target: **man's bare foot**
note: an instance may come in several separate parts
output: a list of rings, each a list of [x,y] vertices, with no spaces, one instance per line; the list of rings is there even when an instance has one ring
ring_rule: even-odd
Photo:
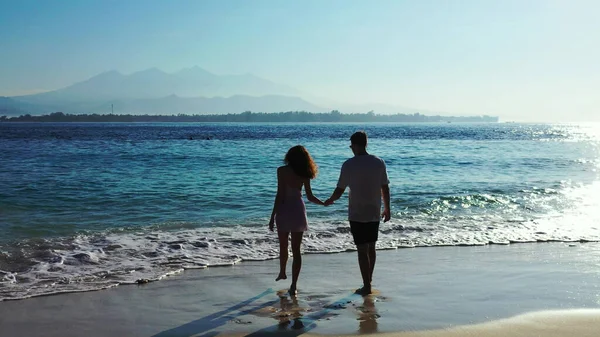
[[[282,274],[281,272],[276,279],[276,281],[283,280],[287,279],[287,277],[285,273]]]
[[[356,290],[355,293],[361,295],[361,296],[365,296],[371,294],[372,292],[371,288],[369,286],[368,288],[363,286],[363,287]]]

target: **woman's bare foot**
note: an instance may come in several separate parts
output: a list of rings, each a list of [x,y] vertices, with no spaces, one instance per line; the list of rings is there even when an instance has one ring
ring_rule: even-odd
[[[287,279],[287,277],[285,273],[282,274],[281,272],[276,279],[276,281],[283,280]]]
[[[288,291],[289,295],[293,297],[297,296],[297,291],[296,286],[291,286]]]

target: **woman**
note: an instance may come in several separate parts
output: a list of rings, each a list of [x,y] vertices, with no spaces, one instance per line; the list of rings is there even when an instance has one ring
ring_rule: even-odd
[[[276,222],[280,249],[280,271],[276,281],[287,279],[286,272],[286,266],[288,258],[288,241],[291,233],[291,240],[293,257],[292,272],[292,281],[289,291],[290,295],[296,295],[297,281],[301,268],[302,260],[300,250],[303,234],[308,228],[305,206],[302,196],[302,188],[304,187],[308,201],[321,205],[325,204],[313,195],[311,187],[310,180],[315,178],[317,174],[317,167],[307,150],[302,146],[298,145],[289,149],[284,159],[285,165],[277,169],[277,192],[269,225],[269,229],[273,231]]]

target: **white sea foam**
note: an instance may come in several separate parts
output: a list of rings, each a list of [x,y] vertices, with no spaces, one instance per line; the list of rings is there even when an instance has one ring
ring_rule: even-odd
[[[59,293],[103,289],[121,284],[129,284],[150,282],[191,269],[206,268],[231,265],[245,261],[257,261],[278,258],[277,234],[268,231],[266,226],[259,227],[232,225],[207,228],[194,228],[179,230],[145,229],[134,231],[115,231],[51,240],[44,240],[43,244],[27,246],[33,251],[23,259],[28,259],[29,267],[19,272],[0,271],[0,298],[4,300]],[[390,222],[381,224],[377,249],[388,249],[437,246],[464,246],[556,241],[571,242],[600,241],[600,216],[597,205],[600,188],[598,183],[584,187],[566,189],[560,194],[560,198],[571,198],[572,203],[579,206],[559,213],[549,213],[547,217],[523,219],[519,215],[513,219],[492,213],[485,213],[474,216],[449,214],[441,217],[396,215]],[[317,254],[336,253],[355,250],[348,225],[342,220],[329,220],[311,221],[310,229],[305,235],[303,250],[305,254]]]

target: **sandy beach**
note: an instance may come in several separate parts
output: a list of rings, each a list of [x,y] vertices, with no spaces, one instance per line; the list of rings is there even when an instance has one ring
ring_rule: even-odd
[[[96,292],[67,294],[14,301],[0,302],[0,336],[142,336],[291,335],[342,335],[379,333],[401,336],[595,336],[600,328],[599,292],[600,262],[600,243],[538,243],[468,247],[438,247],[379,251],[375,278],[375,294],[364,298],[352,293],[360,284],[355,252],[325,255],[305,255],[297,300],[284,295],[288,283],[274,282],[278,261],[247,262],[232,266],[189,271],[158,282],[137,286],[123,286]]]

